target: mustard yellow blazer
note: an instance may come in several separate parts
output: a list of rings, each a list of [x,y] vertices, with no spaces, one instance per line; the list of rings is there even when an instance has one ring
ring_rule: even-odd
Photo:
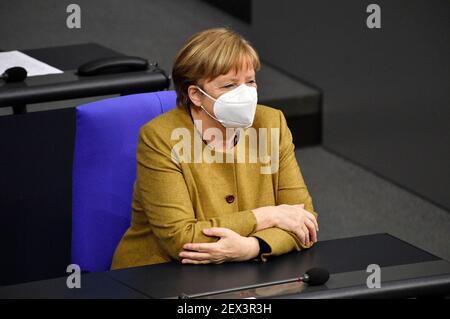
[[[212,227],[226,227],[244,236],[255,236],[268,244],[270,250],[260,256],[265,262],[270,255],[278,255],[305,248],[294,234],[278,228],[271,228],[255,232],[256,220],[251,210],[263,206],[286,204],[305,204],[305,208],[316,216],[311,199],[295,157],[292,136],[281,111],[258,104],[253,124],[253,128],[278,128],[279,134],[279,166],[277,171],[271,174],[261,174],[261,167],[267,165],[258,159],[256,163],[244,162],[225,163],[187,162],[173,160],[172,150],[179,140],[171,138],[174,129],[183,128],[194,137],[198,132],[186,107],[179,106],[151,120],[140,129],[137,150],[137,174],[133,193],[131,225],[124,235],[115,251],[111,268],[115,269],[160,263],[178,260],[178,255],[185,243],[200,242],[214,242],[217,238],[205,236],[201,229]],[[244,138],[239,138],[236,149],[242,142],[247,149],[250,143],[246,143]]]

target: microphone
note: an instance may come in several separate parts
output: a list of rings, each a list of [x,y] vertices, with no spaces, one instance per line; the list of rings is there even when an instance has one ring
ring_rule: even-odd
[[[328,281],[330,276],[328,271],[322,268],[310,268],[306,273],[299,277],[283,280],[276,281],[268,283],[255,284],[237,288],[233,288],[212,292],[194,294],[190,295],[182,293],[178,296],[178,299],[189,299],[202,297],[244,290],[284,284],[295,282],[302,282],[306,283],[311,286],[323,285]]]
[[[329,280],[329,272],[326,270],[322,268],[313,268],[309,270],[303,275],[301,282],[302,281],[312,286],[321,285],[325,283]]]
[[[25,68],[21,67],[12,67],[5,70],[5,71],[1,76],[1,78],[5,80],[7,82],[20,82],[27,78],[27,72]]]

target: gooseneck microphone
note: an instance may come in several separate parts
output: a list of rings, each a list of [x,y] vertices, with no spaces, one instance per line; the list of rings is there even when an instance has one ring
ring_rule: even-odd
[[[320,268],[313,268],[309,270],[300,278],[304,278],[300,281],[307,283],[312,286],[321,285],[325,283],[329,280],[329,273],[327,270]]]
[[[13,67],[6,69],[4,73],[0,77],[5,80],[7,82],[20,82],[24,80],[27,76],[27,72],[25,68],[21,67]]]
[[[252,289],[270,286],[274,286],[284,284],[295,282],[303,282],[309,285],[314,286],[325,284],[329,278],[329,272],[322,268],[311,268],[304,274],[300,277],[266,283],[257,284],[244,286],[242,287],[226,289],[212,292],[193,294],[190,295],[183,293],[178,296],[178,299],[188,299],[197,298],[227,293],[243,290]]]

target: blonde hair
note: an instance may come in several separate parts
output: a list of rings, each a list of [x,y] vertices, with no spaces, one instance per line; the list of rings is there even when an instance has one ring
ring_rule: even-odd
[[[233,68],[236,72],[242,68],[249,62],[256,72],[260,67],[260,61],[257,53],[247,40],[235,32],[227,28],[213,28],[197,33],[192,36],[178,53],[174,61],[172,72],[172,76],[177,96],[176,101],[178,105],[190,106],[191,102],[187,92],[190,85],[197,85],[199,80],[205,79],[209,80],[221,75],[228,73]]]

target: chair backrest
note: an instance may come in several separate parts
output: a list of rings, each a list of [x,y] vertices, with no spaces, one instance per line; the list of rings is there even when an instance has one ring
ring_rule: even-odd
[[[98,101],[76,107],[76,131],[74,157],[72,177],[72,263],[78,264],[83,271],[104,271],[109,269],[114,251],[119,241],[130,224],[133,187],[136,175],[136,149],[140,127],[155,117],[175,107],[176,96],[174,91],[163,91],[159,92],[139,94],[117,97]]]

